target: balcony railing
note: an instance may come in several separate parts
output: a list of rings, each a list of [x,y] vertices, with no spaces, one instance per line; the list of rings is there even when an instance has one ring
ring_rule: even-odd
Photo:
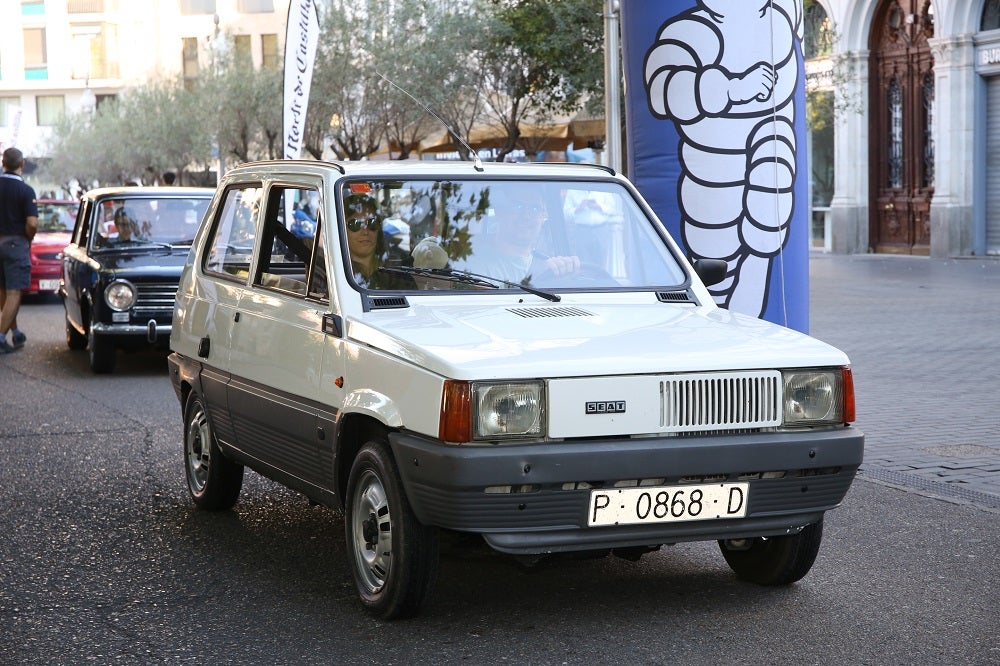
[[[101,13],[105,12],[105,0],[67,0],[67,11],[69,14],[88,13]]]

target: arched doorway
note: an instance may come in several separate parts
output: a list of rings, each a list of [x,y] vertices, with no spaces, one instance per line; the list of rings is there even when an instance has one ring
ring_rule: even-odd
[[[871,62],[870,133],[870,245],[874,252],[917,254],[930,254],[930,206],[934,184],[934,144],[932,132],[932,113],[934,98],[933,58],[928,43],[934,32],[933,12],[930,0],[882,0],[876,11],[870,41]]]

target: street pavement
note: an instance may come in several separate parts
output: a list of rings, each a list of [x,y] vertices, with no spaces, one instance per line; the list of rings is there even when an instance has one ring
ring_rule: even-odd
[[[22,310],[21,323],[30,338],[25,349],[0,360],[0,664],[406,664],[576,664],[615,663],[682,666],[720,663],[887,666],[1000,665],[995,587],[1000,578],[1000,432],[997,333],[1000,316],[1000,261],[814,255],[811,260],[811,333],[845,350],[853,360],[860,427],[867,435],[866,462],[842,506],[826,515],[822,550],[810,574],[796,585],[767,589],[735,578],[712,542],[680,543],[632,562],[616,558],[566,560],[525,570],[509,559],[459,541],[445,551],[436,591],[421,616],[404,622],[378,623],[359,609],[349,571],[342,512],[311,506],[302,496],[249,473],[236,509],[219,513],[194,510],[183,482],[180,409],[169,385],[162,352],[123,353],[115,375],[92,375],[84,352],[69,352],[62,339],[62,308],[56,301],[35,299]]]
[[[877,255],[831,255],[814,252],[810,258],[810,334],[844,350],[852,360],[858,414],[856,424],[867,435],[862,477],[948,501],[1000,511],[1000,258],[933,259],[924,257]]]

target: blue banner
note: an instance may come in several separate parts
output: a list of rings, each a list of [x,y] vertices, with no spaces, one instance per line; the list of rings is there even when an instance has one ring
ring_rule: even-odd
[[[808,332],[808,283],[809,214],[807,183],[804,68],[801,48],[802,0],[621,0],[621,27],[625,76],[626,148],[629,176],[691,258],[724,258],[730,267],[725,282],[709,287],[718,305]]]

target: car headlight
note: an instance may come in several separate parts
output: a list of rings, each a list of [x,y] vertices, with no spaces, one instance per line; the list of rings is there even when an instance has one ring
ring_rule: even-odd
[[[136,300],[136,294],[134,286],[129,282],[122,280],[117,280],[108,285],[104,292],[104,300],[111,309],[118,311],[124,311],[130,309],[134,304]]]
[[[517,382],[465,382],[449,380],[445,382],[439,431],[440,439],[451,442],[493,441],[503,439],[538,437],[543,436],[544,386],[541,381]]]
[[[833,368],[829,369],[807,369],[787,370],[782,372],[784,405],[783,410],[783,421],[785,426],[835,424],[844,423],[848,410],[845,388],[846,378],[850,376],[850,371],[845,368]],[[853,387],[851,387],[850,397],[851,405],[850,411],[853,412]]]

